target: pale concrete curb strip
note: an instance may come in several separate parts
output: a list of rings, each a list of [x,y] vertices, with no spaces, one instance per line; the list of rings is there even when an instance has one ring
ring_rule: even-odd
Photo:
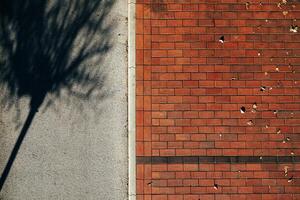
[[[136,148],[135,149],[136,141],[136,127],[135,110],[136,112],[135,105],[135,80],[136,82],[135,73],[135,65],[136,67],[135,58],[135,6],[136,0],[128,0],[128,155],[129,159],[128,166],[128,200],[136,200],[136,152],[135,154]]]

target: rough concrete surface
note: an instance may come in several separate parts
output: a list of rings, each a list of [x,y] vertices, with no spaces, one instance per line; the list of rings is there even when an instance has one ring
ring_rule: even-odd
[[[108,21],[113,23],[114,27],[111,33],[112,47],[101,64],[93,67],[101,67],[102,72],[105,76],[104,86],[101,90],[104,98],[82,100],[77,98],[67,96],[59,99],[54,99],[53,104],[47,108],[43,104],[34,119],[23,143],[0,195],[0,200],[77,200],[118,200],[127,199],[127,88],[127,54],[126,50],[127,40],[127,1],[117,0],[109,14]],[[28,112],[28,99],[22,98],[18,103],[10,108],[2,105],[0,117],[0,167],[2,171]],[[50,94],[47,98],[51,98]]]

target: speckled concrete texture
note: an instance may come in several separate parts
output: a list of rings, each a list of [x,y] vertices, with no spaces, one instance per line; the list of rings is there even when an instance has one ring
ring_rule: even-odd
[[[66,95],[58,99],[49,95],[47,100],[52,98],[54,103],[47,107],[43,104],[32,123],[0,195],[0,200],[112,200],[118,200],[127,199],[128,166],[127,159],[127,82],[127,1],[117,0],[107,18],[107,23],[113,24],[113,28],[110,34],[112,46],[101,64],[94,64],[105,76],[104,85],[94,98],[86,99],[80,99]],[[28,99],[24,98],[10,108],[1,104],[0,113],[0,167],[2,171],[28,112]],[[76,44],[73,48],[76,52]]]

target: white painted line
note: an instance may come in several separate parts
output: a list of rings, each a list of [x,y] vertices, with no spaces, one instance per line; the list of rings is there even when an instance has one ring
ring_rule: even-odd
[[[128,0],[128,180],[128,200],[136,200],[136,116],[136,111],[135,100],[136,96],[135,87],[136,87],[135,68],[136,64],[135,59],[136,59],[135,54],[135,32],[136,34],[135,27],[135,6],[136,0]]]

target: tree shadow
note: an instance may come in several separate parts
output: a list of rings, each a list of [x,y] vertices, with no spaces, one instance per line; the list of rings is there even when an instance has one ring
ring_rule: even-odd
[[[2,174],[0,180],[0,192],[12,166],[24,138],[36,114],[48,95],[54,96],[53,100],[60,98],[63,91],[67,91],[68,95],[76,96],[80,99],[88,99],[92,96],[93,92],[102,88],[105,77],[99,70],[102,60],[111,47],[110,32],[114,25],[107,22],[106,17],[109,13],[114,3],[114,0],[100,0],[96,1],[76,0],[72,1],[62,0],[54,0],[50,1],[38,0],[24,0],[20,1],[16,0],[1,0],[0,5],[0,85],[7,92],[2,103],[9,103],[15,99],[19,100],[24,97],[30,99],[28,115]],[[95,65],[85,66],[87,60],[92,61]]]

